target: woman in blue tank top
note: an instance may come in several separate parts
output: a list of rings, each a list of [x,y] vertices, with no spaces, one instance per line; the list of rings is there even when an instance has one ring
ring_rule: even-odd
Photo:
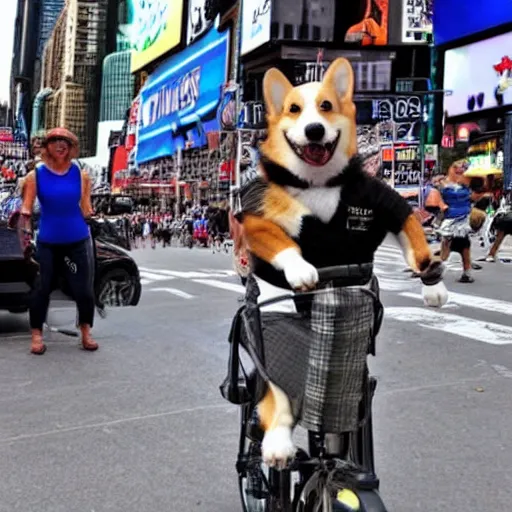
[[[78,156],[78,141],[75,135],[63,128],[57,128],[49,132],[43,142],[42,162],[25,178],[22,211],[22,215],[31,216],[36,197],[40,205],[39,232],[37,242],[37,252],[40,269],[30,310],[30,322],[32,333],[31,353],[41,355],[47,350],[42,337],[42,330],[48,311],[50,295],[54,287],[55,278],[63,271],[77,305],[83,349],[92,351],[97,349],[98,345],[91,337],[90,331],[93,324],[95,302],[93,289],[94,271],[94,258],[89,229],[86,218],[92,214],[90,198],[91,188],[90,177],[71,161]]]
[[[469,220],[472,206],[471,203],[472,192],[469,186],[469,180],[463,175],[468,168],[466,160],[460,160],[453,163],[450,167],[446,178],[442,185],[441,192],[443,203],[444,218],[439,231],[442,237],[441,250],[441,258],[443,261],[447,260],[453,247],[458,247],[461,252],[463,263],[463,273],[458,282],[466,283],[470,283],[474,282],[471,272],[470,240],[469,235],[471,228]]]

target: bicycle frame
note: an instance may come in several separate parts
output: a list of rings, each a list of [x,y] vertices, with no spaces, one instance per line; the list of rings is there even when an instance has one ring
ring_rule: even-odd
[[[319,471],[327,470],[327,466],[335,460],[340,460],[348,464],[352,463],[361,471],[354,474],[354,481],[356,490],[365,491],[378,491],[380,482],[375,473],[372,410],[372,403],[377,382],[375,378],[368,377],[366,392],[362,402],[360,412],[361,423],[359,428],[356,432],[344,433],[337,436],[329,436],[308,431],[308,448],[309,454],[299,449],[296,457],[285,470],[279,470],[269,467],[269,475],[267,479],[259,466],[258,470],[266,488],[267,499],[280,512],[293,512],[298,510],[302,492],[312,475]],[[246,404],[242,407],[240,422],[240,434],[238,454],[236,466],[239,478],[244,477],[248,478],[248,473],[255,461],[247,456],[245,446],[248,438],[251,444],[259,441],[251,440],[260,437],[262,433],[248,432],[251,426],[254,430],[255,425],[251,425],[251,420],[253,416],[253,406]],[[300,478],[291,494],[292,472],[299,472]],[[329,437],[332,443],[333,437],[337,437],[334,444],[338,446],[331,451],[328,447]],[[361,500],[364,506],[364,493]]]
[[[361,492],[362,512],[368,510],[379,512],[386,512],[378,495],[379,481],[375,473],[372,410],[372,403],[377,383],[376,379],[366,373],[366,382],[359,408],[359,426],[357,430],[336,435],[308,431],[308,452],[299,449],[295,457],[285,470],[269,469],[268,478],[263,474],[260,447],[263,433],[255,420],[254,413],[255,403],[243,404],[241,408],[239,447],[236,466],[242,492],[242,480],[247,478],[248,490],[246,497],[252,492],[250,481],[255,479],[261,481],[265,490],[259,490],[256,499],[267,499],[267,511],[291,512],[303,510],[299,507],[302,494],[307,484],[313,476],[320,478],[319,474],[328,473],[328,466],[337,463],[351,469],[352,475],[350,482],[356,493]],[[258,303],[260,309],[266,306],[292,298],[294,294],[290,293]],[[340,275],[334,275],[338,270],[334,267],[322,270],[327,279],[340,279]],[[343,276],[347,281],[353,281],[356,276],[354,267],[347,267],[346,272]],[[292,476],[296,472],[301,476],[292,493]],[[364,277],[363,282],[368,282],[368,271],[371,276],[371,267],[362,267]],[[264,370],[257,361],[252,359],[260,375]],[[297,295],[305,296],[323,293],[321,290]],[[375,355],[375,348],[372,344],[369,348],[369,354]],[[377,324],[380,328],[381,314],[377,313]],[[370,500],[369,508],[364,507],[365,500]],[[353,282],[344,286],[359,286]],[[259,458],[254,456],[254,451],[258,452]]]

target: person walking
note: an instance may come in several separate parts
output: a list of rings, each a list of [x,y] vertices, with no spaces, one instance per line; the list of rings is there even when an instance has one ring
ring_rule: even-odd
[[[46,320],[50,298],[55,280],[59,273],[63,271],[77,306],[82,348],[91,352],[98,349],[98,344],[92,339],[91,330],[93,325],[95,304],[94,293],[94,260],[92,242],[87,220],[92,214],[90,176],[71,161],[78,157],[79,145],[77,137],[67,129],[57,128],[48,132],[42,143],[42,161],[29,173],[25,179],[21,212],[27,226],[30,222],[35,200],[39,201],[40,207],[39,228],[36,251],[39,267],[39,273],[33,292],[32,302],[30,307],[31,353],[42,356],[46,351],[46,346],[43,341],[43,325]]]
[[[441,186],[441,194],[443,203],[444,217],[439,229],[440,234],[442,238],[440,255],[443,261],[447,260],[451,251],[461,252],[463,267],[463,273],[458,282],[465,283],[474,283],[471,273],[472,265],[470,251],[471,243],[469,237],[471,231],[470,216],[472,207],[471,202],[472,193],[469,187],[469,180],[464,174],[468,167],[467,160],[458,160],[451,165],[447,175]]]

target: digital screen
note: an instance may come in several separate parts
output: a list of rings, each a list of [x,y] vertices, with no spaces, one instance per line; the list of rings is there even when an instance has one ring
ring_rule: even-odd
[[[453,92],[444,97],[444,108],[447,117],[451,117],[512,104],[512,32],[499,36],[451,50],[445,51],[444,78],[444,89]]]

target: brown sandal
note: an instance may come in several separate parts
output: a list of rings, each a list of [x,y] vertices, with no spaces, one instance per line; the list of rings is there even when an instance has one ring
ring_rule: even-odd
[[[91,351],[96,351],[99,347],[99,345],[91,338],[87,338],[89,339],[83,339],[82,342],[82,346],[84,350]]]
[[[35,340],[33,339],[32,341],[31,348],[30,352],[35,355],[42,355],[46,352],[47,346],[43,343],[42,338],[40,338]]]

